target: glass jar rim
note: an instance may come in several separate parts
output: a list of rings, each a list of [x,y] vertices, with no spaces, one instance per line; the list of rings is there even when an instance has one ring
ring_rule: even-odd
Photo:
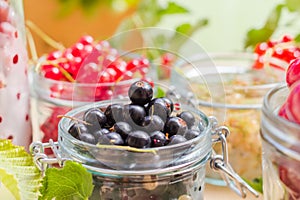
[[[193,56],[189,59],[189,63],[188,63],[184,60],[179,60],[176,64],[176,66],[182,66],[195,62],[210,61],[214,64],[218,61],[214,61],[214,59],[221,59],[228,60],[232,59],[243,60],[255,60],[256,56],[254,53],[244,52],[211,52],[213,53],[208,53],[208,57],[207,55],[197,54]],[[233,103],[212,102],[204,100],[198,99],[197,100],[199,104],[199,105],[207,107],[227,109],[238,110],[246,110],[251,109],[260,110],[262,107],[262,102],[260,103],[239,104]],[[248,85],[238,86],[238,85],[230,87],[230,88],[234,90],[253,91],[261,90],[268,91],[273,88],[277,86],[278,84],[282,84],[283,82],[279,81],[281,82],[269,82],[261,84],[253,85]],[[220,72],[220,73],[221,75],[226,73]],[[262,100],[260,101],[263,101],[263,97],[262,95]],[[224,85],[223,83],[223,87],[225,88]],[[232,73],[236,73],[238,72],[234,72]],[[225,94],[226,96],[226,91]]]
[[[205,155],[197,157],[194,155],[186,161],[184,159],[181,163],[179,158],[174,159],[180,164],[172,165],[160,168],[151,168],[153,167],[142,169],[144,168],[130,169],[116,169],[108,167],[95,167],[87,165],[82,163],[86,168],[99,173],[118,174],[120,173],[129,175],[132,174],[136,175],[139,174],[152,174],[163,173],[167,173],[188,166],[199,165],[198,162],[206,162],[210,157],[211,152],[212,148],[212,135],[211,130],[213,125],[205,114],[197,109],[193,109],[194,113],[200,116],[205,121],[206,125],[203,132],[197,137],[182,143],[168,146],[156,147],[150,148],[146,148],[142,149],[143,151],[156,152],[159,156],[165,154],[167,151],[171,153],[180,147],[184,148],[183,154],[187,151],[192,151],[193,149],[199,153],[204,153]],[[98,151],[102,149],[96,145],[87,143],[79,140],[68,134],[66,130],[72,120],[66,117],[61,119],[58,126],[59,132],[59,144],[60,146],[64,145],[62,140],[64,139],[68,142],[72,141],[76,146],[84,147],[88,149],[94,148]],[[75,116],[79,113],[93,107],[98,106],[105,105],[117,102],[128,102],[128,99],[117,99],[115,100],[106,100],[85,105],[74,109],[70,111],[65,115],[70,116]],[[129,150],[119,149],[121,153]],[[206,144],[203,145],[204,141]]]
[[[280,84],[268,91],[264,98],[263,103],[263,107],[262,112],[271,119],[277,124],[282,124],[285,126],[289,126],[299,131],[300,134],[300,125],[297,124],[293,122],[287,120],[277,115],[277,113],[273,112],[268,112],[272,110],[272,108],[270,104],[271,98],[279,91],[281,91],[287,88],[287,85],[285,84]]]
[[[263,103],[262,112],[266,119],[262,118],[261,125],[261,135],[262,139],[271,144],[279,151],[288,156],[292,158],[300,161],[300,154],[299,150],[292,149],[293,146],[299,146],[300,142],[299,136],[296,136],[291,133],[286,132],[282,129],[294,130],[292,131],[296,133],[300,133],[300,125],[296,123],[287,120],[277,115],[278,108],[274,109],[271,105],[272,99],[275,95],[288,89],[287,84],[282,84],[272,89],[265,95]],[[272,130],[264,130],[267,129],[266,120],[271,121],[271,123],[275,125],[280,125],[277,127],[271,127],[272,125],[267,126]]]

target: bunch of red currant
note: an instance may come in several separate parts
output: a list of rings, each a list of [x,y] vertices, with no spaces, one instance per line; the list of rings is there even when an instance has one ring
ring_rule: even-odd
[[[293,38],[287,35],[286,35],[282,37],[282,39],[277,41],[271,40],[257,44],[254,50],[255,54],[257,54],[257,57],[255,62],[253,66],[254,69],[262,69],[268,66],[281,70],[286,70],[286,68],[291,61],[300,56],[300,49],[299,44],[297,47],[297,45]]]
[[[40,74],[46,78],[60,81],[64,81],[78,83],[93,83],[95,84],[112,83],[131,79],[138,74],[143,77],[148,72],[149,66],[149,60],[143,57],[127,59],[122,57],[116,49],[112,48],[107,41],[96,42],[91,36],[82,36],[74,45],[62,51],[60,50],[55,51],[46,56],[46,60],[41,62],[40,69]],[[53,93],[52,97],[60,98],[59,94],[66,91],[62,89],[61,91],[56,87],[51,88]],[[102,95],[95,96],[95,100],[104,100],[101,97],[106,91],[97,92]],[[108,90],[111,88],[101,87],[100,90]],[[94,95],[98,95],[96,91]],[[60,96],[66,96],[65,94]],[[95,88],[95,90],[99,88]]]
[[[42,60],[39,66],[39,73],[47,79],[63,82],[68,82],[71,84],[61,84],[58,82],[53,82],[53,84],[50,88],[50,98],[69,100],[69,101],[76,100],[83,102],[90,102],[110,99],[115,94],[123,93],[127,86],[118,87],[116,84],[117,83],[135,78],[144,78],[149,69],[149,60],[141,56],[132,58],[121,56],[119,52],[110,46],[109,42],[105,41],[96,42],[93,37],[87,35],[81,37],[75,44],[70,47],[63,50],[57,50],[45,56],[45,60]],[[43,142],[48,142],[50,139],[57,140],[57,128],[59,120],[56,115],[63,115],[72,108],[68,107],[58,106],[53,108],[50,115],[40,127],[41,131],[44,133]],[[83,87],[76,86],[87,84]]]

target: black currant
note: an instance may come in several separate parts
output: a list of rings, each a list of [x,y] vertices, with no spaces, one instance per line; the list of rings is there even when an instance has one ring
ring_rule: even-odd
[[[165,134],[160,131],[157,131],[153,132],[150,134],[151,144],[152,147],[160,147],[165,145],[167,140]]]
[[[89,131],[86,125],[82,123],[78,122],[76,122],[72,124],[68,130],[68,131],[73,137],[78,139],[80,134],[85,133],[89,133]]]
[[[158,131],[162,131],[164,128],[164,122],[159,116],[155,115],[150,115],[152,116],[147,116],[144,118],[143,127],[145,131],[149,133],[151,132]]]
[[[92,134],[88,133],[82,133],[79,135],[79,139],[84,142],[86,142],[92,144],[96,144],[96,142],[95,138]]]
[[[169,115],[173,112],[174,108],[174,104],[172,100],[166,97],[162,97],[163,101],[164,99],[165,104],[169,111]]]
[[[182,119],[178,117],[169,117],[166,121],[164,129],[164,132],[169,135],[167,136],[170,137],[174,135],[184,135],[187,130],[187,126],[186,122]]]
[[[132,130],[132,127],[126,122],[117,122],[113,125],[112,130],[115,132],[119,133],[124,140],[126,140],[126,139],[128,135]]]
[[[98,139],[98,144],[113,145],[124,145],[124,141],[119,133],[113,132],[109,132],[111,133],[101,135]]]
[[[123,119],[123,105],[119,104],[113,104],[109,105],[106,109],[104,113],[107,119],[106,127],[111,127],[118,121],[122,121]]]
[[[161,98],[156,98],[152,100],[151,99],[151,103],[150,101],[147,107],[148,109],[148,115],[158,115],[163,121],[167,121],[166,120],[171,113],[168,107],[167,106],[166,102]]]
[[[148,103],[149,103],[153,96],[153,91],[152,87],[148,82],[144,81],[137,81],[131,85],[128,91],[128,95],[132,103],[138,105],[144,105]]]
[[[181,135],[173,135],[170,139],[168,145],[173,145],[185,142],[187,141],[187,139]]]
[[[129,134],[126,140],[126,144],[129,146],[137,148],[147,148],[151,146],[151,141],[150,137],[147,133],[143,131],[137,130],[138,131],[134,131]]]
[[[97,141],[99,137],[105,134],[108,134],[110,131],[109,130],[105,128],[100,128],[102,129],[97,130],[92,133],[94,136],[96,140]]]
[[[189,131],[188,129],[184,135],[184,137],[188,140],[190,140],[199,136],[201,133],[199,130],[193,129],[189,129]]]
[[[181,113],[177,114],[177,117],[179,117],[184,120],[187,124],[188,128],[190,128],[194,125],[195,121],[195,117],[194,116],[191,112],[187,111],[182,111]]]
[[[128,104],[124,106],[124,111],[123,116],[125,121],[127,122],[132,126],[137,125],[141,126],[143,123],[144,119],[146,115],[146,112],[144,107],[142,106],[130,104]]]
[[[96,108],[91,108],[84,113],[83,118],[84,121],[90,124],[92,124],[87,127],[92,131],[94,131],[99,129],[105,125],[107,121],[107,119],[105,115],[100,109]]]

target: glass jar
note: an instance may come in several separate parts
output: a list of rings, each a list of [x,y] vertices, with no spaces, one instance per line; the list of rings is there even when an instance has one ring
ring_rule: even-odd
[[[260,123],[260,111],[262,104],[263,96],[276,84],[281,81],[279,73],[274,76],[270,76],[267,71],[261,70],[253,70],[253,66],[255,58],[254,54],[240,53],[216,53],[210,55],[210,60],[200,55],[193,56],[190,63],[184,62],[179,63],[173,72],[173,83],[176,87],[178,76],[188,79],[200,109],[208,115],[216,116],[218,120],[229,128],[231,135],[227,138],[228,146],[228,152],[233,169],[245,179],[251,181],[255,179],[261,179],[262,175],[261,168],[261,146],[259,133]],[[209,170],[207,171],[207,182],[213,184],[220,185],[224,185],[224,181],[216,174]],[[219,153],[222,146],[216,145],[214,149]],[[284,72],[282,72],[282,79],[284,78]],[[199,72],[194,74],[195,69]]]
[[[191,140],[183,144],[148,149],[143,153],[112,148],[102,148],[79,141],[73,138],[68,132],[69,127],[73,121],[67,118],[63,118],[59,124],[59,138],[58,143],[63,156],[84,164],[87,169],[94,175],[95,190],[93,199],[122,199],[126,198],[133,199],[180,199],[184,198],[197,199],[203,199],[205,164],[210,157],[211,150],[210,125],[207,118],[200,112],[196,116],[198,121],[205,124],[205,130],[199,138]],[[68,115],[81,120],[83,113],[92,105],[71,111]],[[106,108],[110,104],[115,103],[124,104],[129,102],[124,100],[113,100],[93,105],[92,107]]]
[[[128,100],[125,99],[121,100],[103,101],[74,109],[66,114],[67,117],[62,118],[59,124],[59,137],[55,147],[52,142],[43,145],[40,143],[33,144],[33,151],[39,157],[43,153],[39,149],[50,146],[56,153],[59,163],[64,160],[72,160],[81,163],[88,171],[92,173],[95,187],[91,199],[128,199],[133,200],[138,199],[161,199],[165,200],[204,199],[203,195],[207,162],[211,159],[213,136],[215,134],[226,135],[224,127],[216,127],[215,121],[193,107],[182,104],[179,108],[192,112],[195,118],[195,126],[202,130],[201,135],[181,143],[159,147],[137,149],[124,146],[108,145],[99,145],[89,144],[73,137],[68,131],[74,120],[81,120],[84,113],[91,108],[98,108],[103,109],[112,104],[129,104]],[[215,169],[219,168],[228,168],[227,172],[233,176],[231,184],[239,184],[240,192],[235,186],[235,191],[245,198],[245,188],[258,195],[239,178],[236,179],[236,173],[231,174],[231,169],[222,161],[228,158],[218,157],[216,162],[211,162]],[[36,158],[37,163],[41,162],[47,163],[47,157],[43,156],[42,162]],[[42,163],[37,166],[44,166]],[[220,138],[226,138],[221,135]]]
[[[300,167],[300,139],[299,135],[300,131],[300,126],[292,122],[286,120],[278,116],[278,111],[285,101],[289,93],[289,89],[285,85],[281,85],[272,89],[265,97],[262,109],[261,132],[263,152],[263,179],[264,199],[281,200],[296,200],[300,198],[300,175],[299,171]]]
[[[0,138],[11,139],[15,145],[25,146],[27,149],[32,141],[32,137],[30,116],[29,87],[27,73],[27,65],[28,57],[26,47],[25,27],[24,25],[23,6],[22,1],[6,0],[0,0],[0,103]]]

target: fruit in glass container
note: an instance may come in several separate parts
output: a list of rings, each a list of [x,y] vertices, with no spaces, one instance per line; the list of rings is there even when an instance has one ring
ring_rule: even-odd
[[[151,140],[149,134],[143,131],[137,130],[132,132],[131,132],[126,139],[126,144],[129,146],[137,148],[147,148],[151,146]]]
[[[128,95],[132,103],[138,105],[142,105],[142,106],[148,103],[149,103],[153,96],[153,90],[151,86],[148,82],[142,81],[137,81],[131,85],[128,91]]]
[[[165,132],[169,134],[169,138],[170,137],[174,135],[184,135],[187,130],[187,123],[182,119],[178,117],[169,117],[166,121],[164,129]]]
[[[82,119],[86,124],[79,123],[79,119],[75,120],[68,130],[72,136],[80,140],[93,144],[93,140],[85,137],[89,134],[98,140],[97,145],[125,145],[136,148],[144,148],[159,147],[181,143],[195,138],[200,136],[204,128],[200,121],[202,120],[196,120],[195,116],[190,112],[177,110],[174,113],[174,104],[172,100],[166,97],[158,98],[149,97],[145,98],[144,93],[141,98],[146,106],[141,105],[139,100],[135,99],[128,104],[113,103],[104,108],[91,108],[83,113]],[[88,127],[99,122],[98,116],[104,117],[105,115],[106,121],[101,121],[101,125],[98,126],[98,131]],[[142,86],[141,91],[142,90],[150,91],[148,83],[142,80],[138,83]],[[165,119],[161,118],[158,114],[164,113]],[[84,132],[83,139],[79,135]],[[143,86],[147,85],[146,90]],[[137,86],[130,87],[131,89],[136,87]],[[127,95],[131,95],[129,91]]]
[[[151,143],[152,147],[160,147],[165,145],[167,140],[167,139],[164,133],[160,131],[154,131],[156,132],[152,132],[150,135]]]

